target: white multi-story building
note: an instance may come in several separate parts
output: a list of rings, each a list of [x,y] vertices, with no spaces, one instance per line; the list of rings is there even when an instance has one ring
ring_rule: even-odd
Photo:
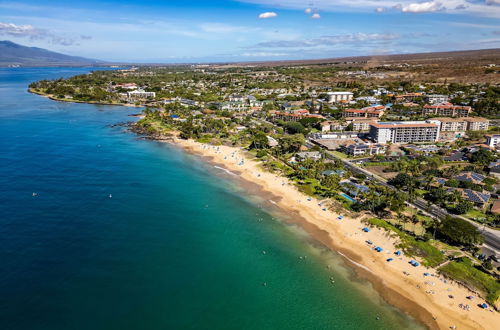
[[[493,148],[497,148],[500,147],[500,134],[494,134],[492,135],[487,135],[486,138],[486,144],[489,146]]]
[[[132,99],[139,99],[150,98],[154,98],[156,97],[156,93],[154,92],[147,92],[141,89],[138,89],[138,90],[127,92],[128,97]]]
[[[429,94],[431,95],[426,95],[426,98],[430,105],[438,104],[445,103],[449,101],[449,96],[447,95],[433,94]]]
[[[426,121],[417,121],[395,122],[382,122],[370,124],[370,128],[369,135],[372,140],[378,143],[386,143],[390,142],[395,143],[436,142],[439,138],[440,128],[440,121],[428,120]]]
[[[351,92],[328,92],[327,95],[327,99],[328,103],[332,103],[347,102],[351,101],[353,98],[353,93]]]
[[[381,154],[385,153],[386,149],[386,146],[379,144],[367,144],[359,143],[357,144],[352,144],[346,147],[345,149],[347,153],[347,154],[355,156],[364,155],[374,155]]]

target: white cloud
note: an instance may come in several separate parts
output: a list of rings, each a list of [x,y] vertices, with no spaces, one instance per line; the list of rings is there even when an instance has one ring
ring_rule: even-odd
[[[440,11],[446,9],[443,5],[442,3],[434,1],[427,1],[429,2],[417,3],[413,3],[406,5],[403,6],[401,10],[402,12],[415,13],[426,13]]]
[[[11,23],[4,23],[0,22],[0,35],[4,35],[17,38],[28,38],[33,41],[34,40],[47,40],[53,44],[65,46],[69,46],[75,44],[75,40],[71,38],[62,37],[52,33],[47,30],[33,27],[32,25],[18,25]]]
[[[378,8],[384,8],[388,11],[393,10],[401,10],[406,7],[406,12],[436,12],[439,8],[435,4],[441,4],[442,9],[447,8],[441,13],[475,16],[493,17],[496,18],[500,17],[500,0],[314,0],[314,7],[310,4],[311,12],[309,13],[314,13],[317,9],[323,12],[334,12],[338,13],[345,12],[372,12]],[[304,11],[304,3],[308,4],[303,0],[281,0],[274,3],[279,4],[279,8],[291,9],[295,10]],[[241,2],[250,3],[268,6],[272,3],[270,0],[235,0]],[[426,11],[421,9],[427,7]]]
[[[386,12],[387,10],[386,8],[382,7],[378,7],[374,10],[378,13]]]
[[[306,8],[304,12],[307,14],[311,14],[312,13],[312,9],[311,8],[307,8],[307,10]]]
[[[313,19],[320,19],[321,17],[319,13],[315,13],[310,17]]]
[[[400,35],[389,33],[378,34],[378,33],[369,34],[363,33],[353,33],[351,34],[324,36],[312,39],[292,40],[276,40],[261,42],[253,46],[253,48],[289,48],[308,47],[306,48],[316,47],[331,46],[343,44],[353,44],[360,43],[367,44],[373,42],[386,42],[400,38]]]
[[[263,19],[272,18],[278,16],[277,13],[273,12],[263,12],[265,13],[261,13],[258,17],[260,18],[258,19]]]

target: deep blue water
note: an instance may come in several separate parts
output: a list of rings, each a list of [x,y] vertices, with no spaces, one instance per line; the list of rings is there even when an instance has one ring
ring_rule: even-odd
[[[366,282],[356,279],[335,254],[313,245],[305,234],[293,226],[284,224],[257,206],[257,197],[247,196],[243,190],[207,164],[168,145],[140,139],[113,124],[133,120],[128,115],[139,110],[129,108],[55,102],[26,92],[27,84],[36,80],[63,77],[88,72],[88,68],[17,68],[0,70],[0,329],[390,329],[419,328],[416,324],[397,310],[385,304]]]

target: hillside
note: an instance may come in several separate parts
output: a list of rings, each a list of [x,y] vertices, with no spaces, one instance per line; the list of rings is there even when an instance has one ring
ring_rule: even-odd
[[[69,66],[90,65],[103,64],[104,62],[98,60],[66,55],[40,48],[23,46],[10,41],[0,41],[0,67],[13,66]]]

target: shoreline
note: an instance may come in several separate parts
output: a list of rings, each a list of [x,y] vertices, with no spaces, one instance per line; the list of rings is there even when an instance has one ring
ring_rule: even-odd
[[[148,106],[146,105],[123,104],[121,103],[112,103],[93,101],[83,101],[71,99],[60,99],[51,94],[47,94],[40,92],[34,90],[30,88],[28,88],[28,92],[32,94],[38,95],[49,99],[55,101],[59,102],[74,103],[86,104],[99,105],[120,106],[138,108],[143,108]]]
[[[411,258],[394,256],[396,240],[390,237],[390,233],[374,227],[369,233],[363,233],[360,229],[365,226],[359,218],[354,219],[345,214],[349,211],[341,212],[344,217],[341,221],[337,220],[339,214],[329,211],[323,211],[315,198],[308,202],[308,197],[300,192],[285,178],[269,172],[261,168],[259,163],[247,157],[243,149],[236,147],[206,145],[190,140],[171,138],[167,142],[199,157],[222,170],[230,171],[243,189],[249,194],[264,197],[269,203],[266,207],[276,207],[293,218],[281,221],[298,225],[310,235],[315,241],[340,255],[359,277],[368,280],[386,302],[398,308],[431,329],[448,329],[454,325],[459,329],[493,329],[500,319],[495,311],[483,310],[475,305],[483,301],[477,297],[471,302],[464,297],[477,294],[457,283],[447,280],[434,269],[421,266],[416,269],[407,263]],[[383,247],[386,252],[377,253],[365,242],[369,238],[375,245]],[[459,308],[459,303],[472,305],[469,312]],[[395,259],[390,263],[386,262],[387,256]],[[433,274],[425,278],[423,272]],[[360,218],[372,218],[365,215]],[[449,298],[450,293],[454,299]]]

